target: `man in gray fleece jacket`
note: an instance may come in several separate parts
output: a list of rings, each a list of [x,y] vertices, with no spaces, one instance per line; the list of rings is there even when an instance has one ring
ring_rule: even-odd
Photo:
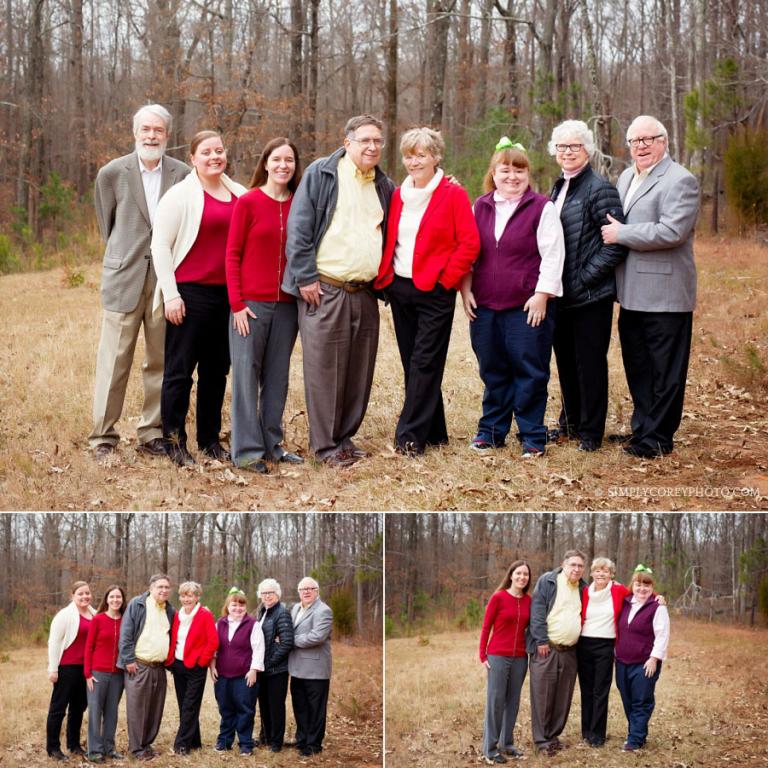
[[[351,441],[363,421],[370,394],[378,343],[379,323],[378,303],[371,288],[382,256],[387,214],[394,184],[378,166],[383,145],[381,121],[369,114],[350,118],[345,127],[344,146],[328,157],[317,159],[306,170],[292,202],[287,229],[287,264],[282,288],[298,298],[298,315],[302,346],[305,393],[309,422],[309,445],[317,458],[333,467],[348,466],[367,454]]]

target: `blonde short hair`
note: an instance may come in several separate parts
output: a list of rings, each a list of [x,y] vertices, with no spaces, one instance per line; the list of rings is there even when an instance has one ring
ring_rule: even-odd
[[[615,578],[616,567],[611,559],[604,557],[598,557],[593,559],[590,568],[590,573],[592,573],[599,568],[606,568],[610,571],[611,578]]]
[[[405,132],[401,138],[400,143],[400,151],[403,156],[413,154],[417,148],[421,148],[433,156],[439,164],[445,154],[445,143],[440,133],[426,126],[425,127],[413,128]]]
[[[199,598],[202,593],[202,588],[200,584],[196,582],[192,581],[185,581],[179,585],[178,592],[180,596],[184,594],[193,594]]]

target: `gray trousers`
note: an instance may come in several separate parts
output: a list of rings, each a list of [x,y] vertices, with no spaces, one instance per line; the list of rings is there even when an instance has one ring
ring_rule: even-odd
[[[229,340],[232,371],[231,441],[233,462],[240,465],[263,458],[278,460],[285,452],[281,445],[283,438],[282,420],[288,390],[290,359],[298,331],[296,303],[290,302],[265,302],[245,301],[246,305],[256,314],[257,319],[249,318],[249,336],[241,337],[230,321]]]
[[[124,679],[125,683],[127,726],[129,742],[129,751],[135,756],[143,752],[151,746],[158,734],[163,714],[167,684],[167,673],[164,666],[150,667],[137,662],[137,673],[131,677],[126,671]]]
[[[544,658],[535,653],[530,656],[530,688],[532,733],[535,746],[541,750],[558,741],[558,737],[564,729],[567,722],[577,675],[577,664],[576,645],[569,649],[560,651],[550,647],[550,654]]]
[[[93,691],[87,691],[88,711],[88,753],[108,755],[115,751],[115,737],[118,715],[118,708],[124,687],[123,672],[110,673],[98,671],[92,671]]]
[[[484,726],[483,753],[488,757],[492,757],[502,751],[514,746],[514,729],[519,708],[521,689],[527,673],[528,665],[528,657],[513,657],[489,655],[488,659],[490,666],[487,676],[487,694]]]
[[[363,421],[369,400],[378,345],[379,315],[377,299],[368,289],[349,294],[344,289],[321,282],[323,294],[319,308],[299,300],[299,326],[301,335],[306,404],[308,411],[310,448],[320,460],[340,451],[354,449],[353,437]]]

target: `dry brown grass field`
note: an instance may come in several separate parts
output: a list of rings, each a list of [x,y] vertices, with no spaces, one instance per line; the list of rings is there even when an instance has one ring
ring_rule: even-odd
[[[88,451],[94,366],[100,329],[99,264],[83,267],[84,284],[70,288],[72,269],[0,277],[0,304],[3,308],[5,341],[0,349],[0,508],[22,510],[120,510],[221,509],[244,510],[617,510],[764,509],[768,507],[768,419],[765,412],[768,399],[768,248],[746,241],[700,238],[697,243],[700,289],[684,418],[674,454],[655,462],[632,460],[611,445],[594,454],[580,454],[574,445],[552,447],[542,462],[521,461],[515,441],[492,456],[478,456],[467,449],[480,411],[482,390],[463,312],[457,310],[444,385],[450,444],[417,460],[398,457],[390,446],[402,399],[402,375],[389,309],[383,308],[379,356],[370,407],[357,439],[371,457],[341,472],[314,464],[276,469],[268,476],[254,476],[214,462],[179,471],[164,459],[143,458],[135,452],[135,430],[141,399],[139,368],[142,352],[140,340],[121,423],[122,443],[116,456],[98,464]],[[285,418],[288,448],[307,454],[307,430],[299,348],[296,344]],[[615,329],[610,355],[611,385],[608,432],[625,430],[631,413]],[[559,395],[554,359],[547,421],[555,424]],[[227,395],[223,430],[229,430],[229,400]]]
[[[528,682],[524,683],[521,707],[514,738],[525,754],[522,759],[508,761],[510,766],[589,768],[693,768],[699,766],[742,766],[750,768],[768,767],[768,631],[690,622],[673,616],[669,659],[665,662],[656,691],[656,708],[650,722],[648,743],[642,751],[630,754],[619,751],[626,734],[626,721],[617,689],[613,686],[609,702],[608,740],[603,748],[593,749],[580,742],[580,704],[577,684],[569,719],[562,738],[570,746],[553,758],[534,756],[532,747]],[[482,764],[482,732],[485,701],[485,672],[477,659],[478,633],[462,632],[386,641],[386,768],[466,768]]]
[[[220,723],[211,681],[206,686],[201,715],[203,750],[188,757],[175,756],[170,753],[178,723],[178,712],[172,680],[169,675],[164,717],[159,736],[154,746],[161,756],[150,763],[157,768],[225,768],[229,766],[253,766],[257,768],[284,768],[288,766],[303,765],[321,768],[372,768],[382,765],[382,699],[381,648],[372,646],[355,647],[336,642],[334,646],[334,671],[331,687],[326,738],[323,752],[311,758],[300,758],[295,750],[287,748],[275,755],[264,749],[256,749],[252,758],[240,758],[236,751],[220,755],[212,750]],[[16,768],[33,768],[52,765],[45,752],[45,724],[51,687],[46,675],[47,653],[43,648],[9,651],[0,657],[0,765]],[[116,743],[120,752],[128,751],[124,696],[121,702]],[[294,725],[289,694],[287,704],[288,722],[287,737],[293,737]],[[70,760],[66,765],[70,768],[84,768],[91,763]],[[111,764],[118,766],[135,762],[127,760]],[[86,726],[84,722],[82,734],[85,745]],[[258,733],[258,713],[254,732]]]

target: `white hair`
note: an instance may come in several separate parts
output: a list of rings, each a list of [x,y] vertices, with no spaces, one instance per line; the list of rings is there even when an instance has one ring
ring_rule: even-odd
[[[580,141],[583,145],[589,157],[594,156],[596,149],[593,133],[585,122],[578,120],[566,120],[555,127],[552,132],[548,147],[549,154],[554,156],[556,153],[555,145],[563,142],[570,136],[578,136]]]
[[[271,591],[275,592],[279,600],[281,597],[281,588],[279,583],[275,580],[271,578],[267,578],[258,584],[257,595],[261,598],[262,591]]]
[[[319,593],[319,583],[313,578],[309,576],[305,576],[298,582],[297,588],[301,588],[302,584],[316,588]]]
[[[658,119],[653,116],[645,115],[640,115],[635,118],[627,129],[626,140],[629,141],[632,132],[636,124],[647,121],[653,121],[656,125],[656,132],[664,137],[665,141],[668,142],[668,133],[666,128]]]
[[[171,114],[166,108],[159,104],[150,104],[140,107],[133,117],[133,134],[137,137],[140,126],[140,118],[143,113],[148,112],[158,117],[164,121],[167,133],[169,134],[171,130],[172,120]]]

